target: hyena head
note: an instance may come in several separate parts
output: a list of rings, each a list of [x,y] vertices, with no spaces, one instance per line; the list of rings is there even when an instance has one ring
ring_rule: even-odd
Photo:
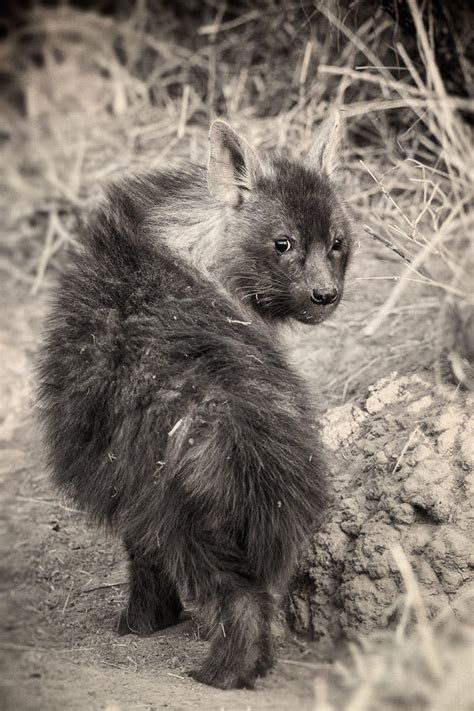
[[[350,258],[352,238],[351,223],[333,178],[340,146],[341,124],[340,117],[336,115],[323,123],[312,147],[305,159],[297,160],[275,155],[262,161],[253,148],[223,120],[214,120],[210,130],[210,153],[208,169],[208,187],[214,198],[227,205],[226,233],[221,243],[219,260],[225,285],[245,303],[249,303],[264,317],[271,320],[293,318],[308,324],[320,323],[335,311],[343,293],[345,271]]]

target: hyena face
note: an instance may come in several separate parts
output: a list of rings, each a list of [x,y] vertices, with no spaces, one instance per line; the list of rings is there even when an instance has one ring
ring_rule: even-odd
[[[249,303],[263,316],[270,319],[294,318],[306,324],[320,323],[334,312],[343,294],[344,276],[350,257],[352,238],[351,224],[330,177],[334,170],[339,138],[339,122],[334,120],[325,122],[306,162],[277,157],[263,164],[252,148],[224,122],[216,121],[211,128],[211,150],[209,168],[209,187],[214,196],[230,205],[227,232],[221,257],[228,266],[227,284],[244,303]]]
[[[239,262],[233,248],[233,263],[240,267],[232,277],[233,287],[241,298],[249,301],[263,315],[272,319],[294,318],[308,324],[320,323],[335,310],[343,294],[344,276],[351,250],[351,231],[350,224],[327,177],[317,173],[296,162],[279,159],[273,161],[271,175],[258,180],[253,191],[236,211],[230,225],[228,237],[238,246]]]

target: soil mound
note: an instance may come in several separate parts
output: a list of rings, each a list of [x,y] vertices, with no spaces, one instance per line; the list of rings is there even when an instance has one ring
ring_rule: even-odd
[[[389,624],[396,616],[396,604],[402,590],[401,579],[391,552],[393,545],[401,544],[413,567],[430,617],[434,617],[449,606],[459,615],[474,592],[473,557],[474,465],[474,394],[466,394],[444,386],[437,388],[417,375],[401,377],[395,373],[371,386],[362,406],[347,404],[330,410],[322,420],[324,443],[331,454],[329,464],[334,501],[326,523],[316,536],[304,557],[292,597],[292,612],[296,630],[337,638],[342,635],[366,634]]]

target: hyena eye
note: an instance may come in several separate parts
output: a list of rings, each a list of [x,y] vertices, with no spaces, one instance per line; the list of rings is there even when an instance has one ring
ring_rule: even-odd
[[[289,251],[292,247],[291,242],[290,240],[286,238],[282,238],[282,239],[275,240],[274,245],[275,243],[275,248],[278,252],[282,254]]]
[[[335,237],[331,246],[331,250],[334,251],[338,251],[342,249],[343,244],[343,240],[342,236],[339,235]]]

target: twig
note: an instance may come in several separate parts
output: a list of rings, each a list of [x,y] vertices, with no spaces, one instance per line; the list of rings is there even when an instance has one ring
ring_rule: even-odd
[[[54,499],[44,499],[32,497],[28,497],[21,495],[16,495],[15,498],[17,499],[34,503],[58,507],[69,513],[83,514],[85,512],[80,510],[71,508],[66,506],[60,502]]]
[[[49,652],[50,650],[46,648],[33,645],[26,645],[11,643],[0,643],[0,649],[16,651],[34,651]]]
[[[391,475],[393,476],[396,472],[408,448],[414,437],[418,431],[420,426],[417,425],[408,438],[395,464],[392,470]]]
[[[381,243],[393,252],[408,264],[412,264],[412,259],[405,254],[401,249],[383,237],[376,233],[375,233],[373,229],[368,226],[364,226],[364,230],[373,240]],[[426,268],[421,265],[416,271],[422,276],[428,279],[432,279],[432,277]]]
[[[283,659],[279,659],[279,662],[289,665],[299,666],[307,668],[316,669],[329,669],[334,668],[332,664],[327,662],[315,663],[307,662],[303,662],[295,660]]]
[[[172,428],[168,433],[169,438],[170,437],[174,435],[174,434],[182,424],[183,418],[180,418],[175,424]]]
[[[401,573],[406,589],[406,605],[414,610],[417,620],[419,633],[426,659],[434,675],[441,678],[442,671],[441,664],[436,652],[435,642],[431,627],[429,623],[425,607],[411,566],[401,546],[398,544],[391,548],[392,555]]]
[[[465,300],[470,296],[469,292],[458,289],[452,287],[448,284],[433,280],[417,279],[409,278],[403,274],[399,276],[394,275],[386,276],[355,277],[354,281],[386,281],[415,283],[440,289],[451,295],[459,297]],[[373,334],[364,334],[368,336]]]
[[[105,583],[91,588],[83,589],[79,591],[79,594],[87,594],[93,591],[97,591],[97,590],[123,586],[127,584],[127,582],[125,581],[121,581],[119,582],[109,583]]]
[[[61,612],[61,615],[64,616],[68,605],[71,593],[73,586],[73,581],[72,581],[69,587],[69,588],[66,599]]]
[[[177,137],[182,138],[185,134],[186,125],[187,119],[187,114],[189,102],[190,94],[190,85],[186,84],[184,87],[183,92],[181,108],[180,116],[177,131]]]
[[[364,335],[373,336],[396,304],[407,285],[410,279],[410,275],[421,267],[423,262],[426,258],[434,249],[444,236],[443,232],[441,229],[434,237],[432,241],[427,243],[425,247],[419,252],[410,264],[408,264],[407,268],[402,276],[390,293],[389,296],[377,314],[367,326],[364,330]]]
[[[225,23],[221,23],[218,21],[208,25],[201,26],[197,31],[198,35],[215,35],[219,32],[222,32],[233,29],[249,22],[256,20],[261,16],[261,12],[258,10],[253,10],[253,11],[229,21]]]
[[[44,244],[37,270],[36,277],[31,289],[31,294],[35,296],[38,292],[44,277],[45,272],[49,261],[51,252],[52,250],[54,237],[56,230],[55,212],[50,212],[48,222]]]

